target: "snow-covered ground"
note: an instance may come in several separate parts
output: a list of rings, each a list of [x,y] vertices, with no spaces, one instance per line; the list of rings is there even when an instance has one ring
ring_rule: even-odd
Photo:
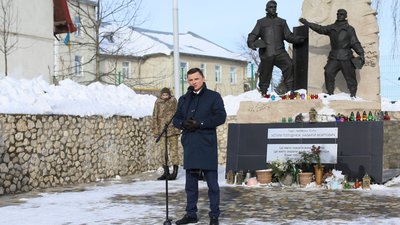
[[[9,225],[49,225],[68,224],[72,225],[83,224],[100,224],[102,225],[113,224],[117,221],[125,221],[120,224],[137,224],[133,221],[143,221],[147,218],[158,218],[161,222],[165,216],[165,206],[157,204],[136,204],[132,203],[122,204],[113,202],[111,199],[116,196],[129,196],[133,195],[138,196],[153,196],[157,194],[163,194],[165,191],[165,182],[155,181],[137,181],[124,184],[119,183],[119,177],[116,177],[111,185],[99,185],[87,186],[85,191],[49,192],[43,192],[39,194],[39,197],[18,199],[26,203],[0,207],[0,224]],[[370,190],[355,189],[365,195],[378,195],[395,197],[400,198],[400,176],[383,185],[372,185]],[[327,220],[318,220],[319,224],[400,224],[400,213],[399,218],[395,219],[375,218],[370,218],[366,215],[354,222],[344,221],[340,218]],[[177,180],[169,183],[169,193],[184,191],[184,171],[180,167]],[[225,171],[225,167],[221,166],[219,169],[219,182],[221,187],[227,186],[224,178]],[[290,224],[315,224],[315,221],[295,221]],[[247,224],[257,225],[258,224],[275,224],[273,223],[262,223],[253,221],[250,217]],[[206,182],[199,182],[200,188],[206,188]],[[316,188],[311,185],[308,189]],[[97,183],[101,184],[102,180]]]

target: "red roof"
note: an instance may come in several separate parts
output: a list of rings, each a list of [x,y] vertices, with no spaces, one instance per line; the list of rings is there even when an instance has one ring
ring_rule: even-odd
[[[68,6],[66,0],[53,0],[54,8],[54,34],[67,33],[71,33],[76,31],[77,30],[72,21],[69,13]]]

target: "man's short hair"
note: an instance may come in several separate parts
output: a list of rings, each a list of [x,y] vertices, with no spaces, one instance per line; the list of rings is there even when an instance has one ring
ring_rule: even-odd
[[[346,14],[344,15],[347,15],[347,11],[344,9],[338,9],[337,11],[338,13],[341,12]]]
[[[201,76],[204,77],[202,70],[198,68],[194,68],[190,69],[187,73],[187,77],[188,76],[197,72],[200,73]]]
[[[268,7],[268,5],[273,4],[277,5],[277,2],[273,0],[271,0],[267,2],[266,6]]]

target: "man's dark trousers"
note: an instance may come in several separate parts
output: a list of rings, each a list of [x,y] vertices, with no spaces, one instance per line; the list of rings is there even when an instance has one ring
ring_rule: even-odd
[[[194,172],[190,170],[186,170],[186,180],[185,189],[186,193],[187,201],[186,211],[188,216],[193,217],[197,217],[197,212],[198,192],[199,172]],[[210,209],[209,216],[218,218],[220,214],[219,204],[220,200],[220,192],[218,182],[218,172],[215,170],[203,170],[204,174],[208,187],[208,195],[210,203]]]

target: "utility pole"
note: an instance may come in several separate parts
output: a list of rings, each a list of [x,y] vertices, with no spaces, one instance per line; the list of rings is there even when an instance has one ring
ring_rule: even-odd
[[[180,85],[179,81],[180,77],[180,68],[179,49],[179,33],[178,24],[179,26],[178,19],[178,0],[173,0],[173,32],[174,48],[173,52],[175,53],[173,54],[174,60],[174,86],[175,94],[174,94],[176,98],[179,98],[181,95],[179,87]]]

